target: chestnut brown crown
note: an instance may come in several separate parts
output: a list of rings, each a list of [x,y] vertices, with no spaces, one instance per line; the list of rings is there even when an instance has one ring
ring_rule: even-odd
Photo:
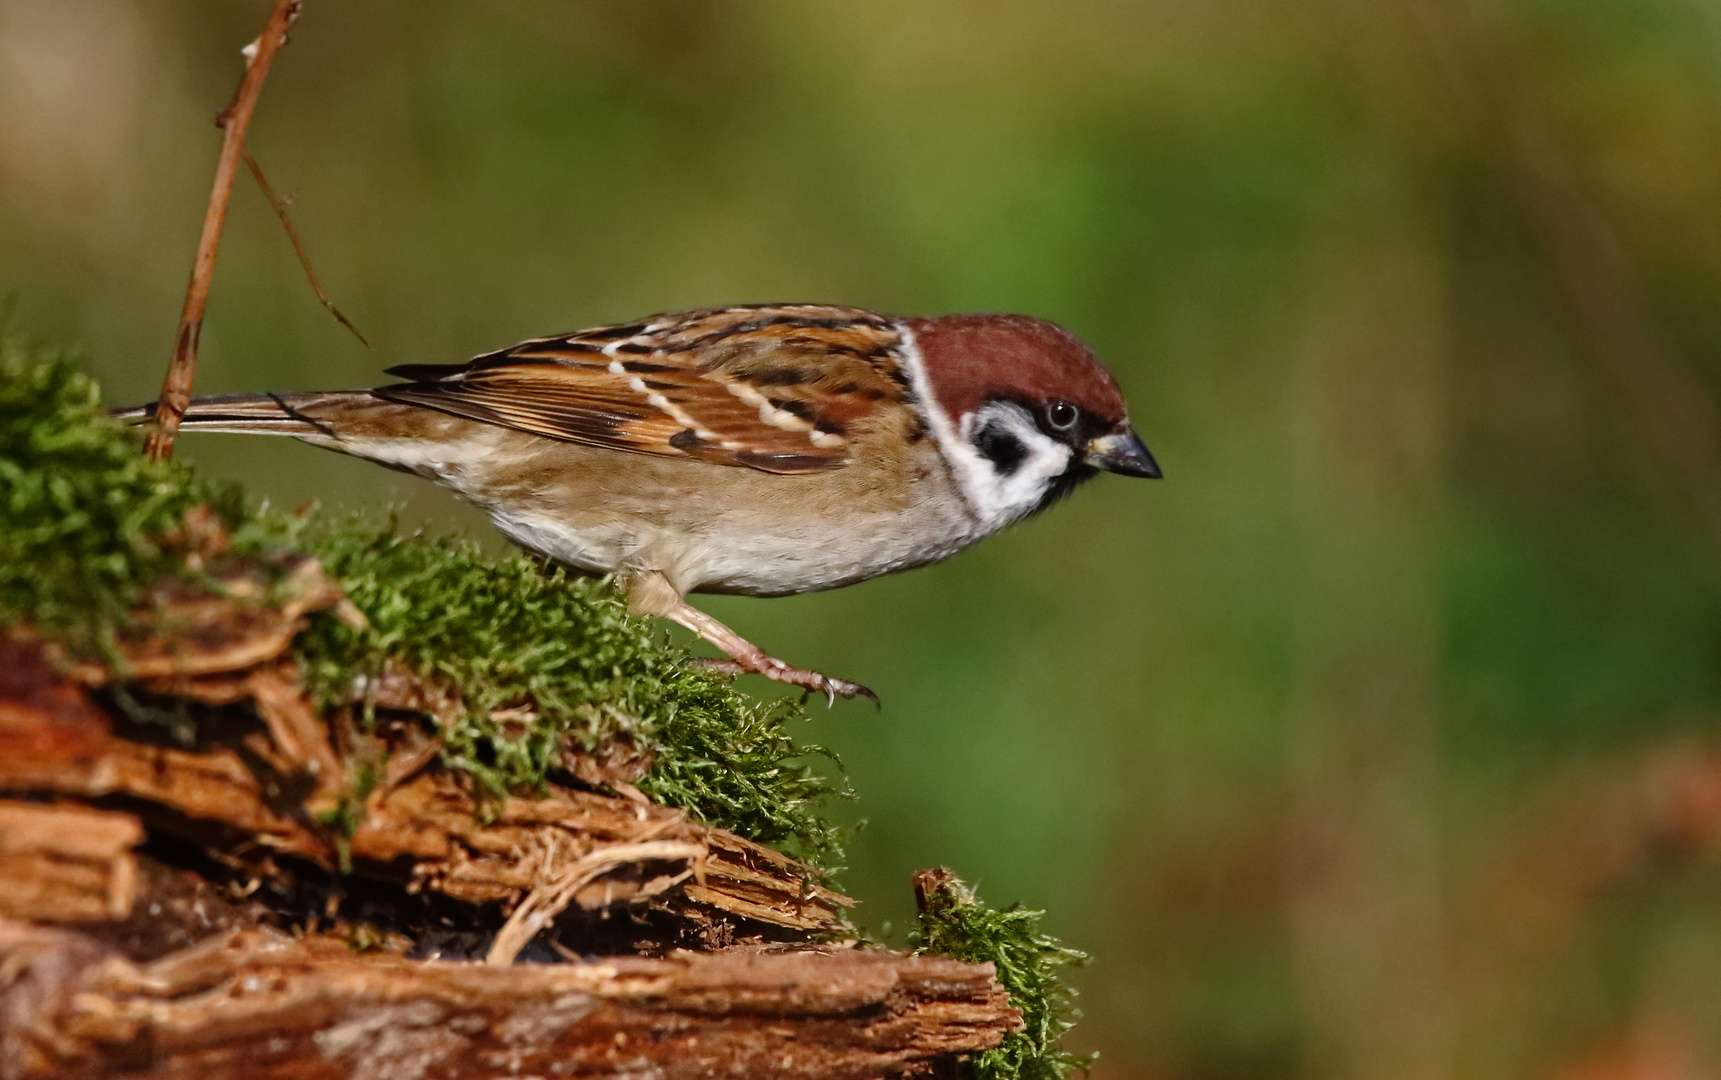
[[[1037,318],[1006,314],[962,314],[906,320],[921,352],[929,385],[940,407],[954,419],[976,411],[989,400],[1005,399],[1038,403],[1060,400],[1074,405],[1109,428],[1125,422],[1127,407],[1116,380],[1084,343],[1058,325]]]

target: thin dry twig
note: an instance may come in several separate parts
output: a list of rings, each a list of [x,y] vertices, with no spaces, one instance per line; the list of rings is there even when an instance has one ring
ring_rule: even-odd
[[[613,845],[599,849],[569,866],[557,879],[539,884],[519,905],[496,936],[486,959],[487,964],[505,966],[511,964],[521,949],[571,903],[578,890],[609,871],[628,864],[649,861],[688,861],[688,869],[668,880],[668,884],[677,884],[697,874],[699,865],[708,853],[705,845],[684,841],[647,841],[642,843]]]
[[[276,0],[261,35],[243,51],[248,64],[233,103],[217,118],[225,134],[170,364],[161,390],[154,428],[146,442],[144,453],[154,461],[170,459],[176,433],[190,401],[201,329],[207,305],[215,259],[236,173],[243,153],[246,133],[271,62],[286,40],[287,31],[299,14],[303,0]]]
[[[289,214],[290,200],[278,196],[251,151],[245,147],[243,158],[254,179],[279,219],[318,301],[366,348],[370,348],[369,342],[357,328],[339,309],[323,289],[310,261],[308,254]]]

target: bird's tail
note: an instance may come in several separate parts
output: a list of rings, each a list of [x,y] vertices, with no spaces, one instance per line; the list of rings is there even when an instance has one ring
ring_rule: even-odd
[[[285,394],[250,394],[207,396],[194,399],[190,404],[181,423],[182,429],[226,433],[270,434],[316,439],[340,438],[343,416],[382,404],[367,390]],[[115,410],[110,414],[125,421],[141,422],[155,417],[157,404],[150,404]]]

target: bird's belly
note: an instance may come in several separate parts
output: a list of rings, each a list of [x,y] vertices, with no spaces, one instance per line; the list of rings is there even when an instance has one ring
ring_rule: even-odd
[[[904,531],[902,522],[882,519],[875,522],[844,522],[841,527],[788,536],[741,533],[726,535],[719,529],[692,550],[697,567],[691,591],[773,596],[831,589],[940,560],[967,546],[973,540],[952,532]]]
[[[478,470],[441,480],[487,512],[498,529],[520,546],[591,573],[650,570],[662,573],[677,590],[779,596],[832,588],[944,558],[984,535],[955,492],[935,448],[890,470],[849,468],[806,477],[783,477],[731,466],[653,458],[536,439],[523,445],[508,470]]]
[[[638,549],[634,531],[622,521],[608,527],[575,527],[548,517],[487,505],[486,510],[493,524],[512,542],[528,550],[586,571],[601,574],[615,573],[626,565],[628,553]]]
[[[625,516],[577,515],[559,518],[491,506],[486,508],[498,530],[518,545],[586,571],[603,574],[641,568],[660,571],[680,590],[762,596],[784,595],[835,588],[945,558],[977,539],[945,524],[917,520],[922,515],[876,515],[863,520],[799,521],[792,527],[766,530],[745,522],[726,522],[720,518],[673,526]]]

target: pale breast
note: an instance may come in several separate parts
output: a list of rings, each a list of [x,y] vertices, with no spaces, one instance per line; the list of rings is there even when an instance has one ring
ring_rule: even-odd
[[[876,438],[896,437],[894,454],[862,452],[846,467],[809,475],[783,476],[729,466],[620,453],[513,433],[523,443],[486,460],[512,462],[511,467],[443,481],[489,513],[496,526],[517,544],[597,574],[645,568],[663,573],[680,590],[776,596],[832,588],[945,558],[984,535],[954,487],[949,469],[929,437],[910,442],[897,433],[878,432]]]

